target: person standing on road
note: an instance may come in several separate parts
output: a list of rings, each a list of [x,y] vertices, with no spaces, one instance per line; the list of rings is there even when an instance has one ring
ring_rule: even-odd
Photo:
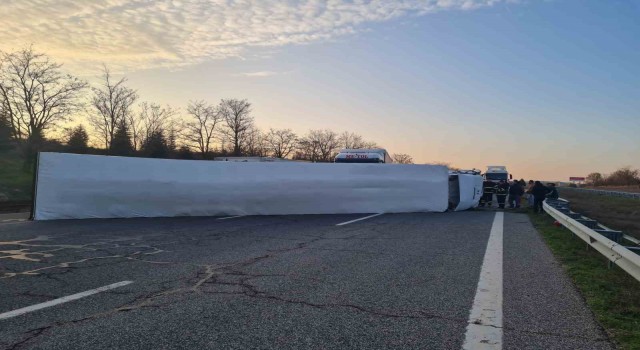
[[[531,190],[531,193],[534,199],[534,213],[543,213],[543,203],[548,192],[549,192],[548,188],[543,185],[540,181],[535,181],[534,185]]]
[[[534,205],[534,197],[531,192],[532,189],[534,185],[534,181],[533,180],[529,180],[526,190],[527,198],[529,207],[533,207]]]
[[[490,207],[492,206],[492,202],[494,191],[494,186],[495,186],[493,182],[486,180],[483,183],[483,195],[481,199],[481,204],[480,204],[483,208],[486,204],[489,208]]]
[[[504,209],[505,207],[505,203],[508,191],[509,191],[509,185],[505,180],[501,180],[495,188],[495,191],[499,208]]]
[[[521,196],[524,194],[524,190],[519,181],[514,181],[510,187],[509,188],[509,206],[512,208],[520,208],[521,200]]]
[[[548,186],[549,193],[547,194],[546,198],[554,199],[558,199],[559,198],[559,194],[557,189],[555,183],[549,183]]]

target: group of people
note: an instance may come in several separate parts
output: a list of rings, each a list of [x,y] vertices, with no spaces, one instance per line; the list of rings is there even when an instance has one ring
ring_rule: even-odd
[[[497,184],[493,181],[485,180],[483,184],[483,195],[480,201],[480,206],[492,206],[494,193],[496,195],[498,207],[504,209],[508,196],[508,204],[510,208],[520,208],[522,199],[525,195],[529,205],[534,208],[535,213],[541,213],[543,210],[543,203],[546,198],[558,199],[559,195],[554,183],[549,183],[547,187],[539,181],[530,180],[527,185],[524,180],[515,180],[511,181],[501,180]]]

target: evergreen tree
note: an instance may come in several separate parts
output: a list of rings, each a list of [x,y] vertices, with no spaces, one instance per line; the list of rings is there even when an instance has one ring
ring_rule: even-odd
[[[157,130],[152,133],[145,141],[142,146],[141,150],[143,155],[147,157],[156,158],[168,158],[170,151],[168,143],[166,139],[162,130]]]
[[[88,151],[88,143],[89,137],[85,129],[81,124],[75,128],[71,130],[68,137],[67,146],[67,151],[73,153],[86,154]]]
[[[135,151],[131,139],[131,135],[128,126],[125,122],[121,122],[119,126],[117,127],[112,140],[109,155],[128,156],[132,156]]]
[[[178,150],[176,156],[177,159],[185,159],[189,160],[194,159],[194,155],[192,151],[186,146],[181,146]]]

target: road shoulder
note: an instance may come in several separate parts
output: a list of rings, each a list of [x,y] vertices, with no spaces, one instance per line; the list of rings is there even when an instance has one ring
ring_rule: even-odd
[[[613,345],[571,280],[545,243],[526,214],[507,213],[505,217],[504,248],[504,345],[506,349],[537,349],[541,348],[554,349],[578,348],[583,349],[614,349]]]

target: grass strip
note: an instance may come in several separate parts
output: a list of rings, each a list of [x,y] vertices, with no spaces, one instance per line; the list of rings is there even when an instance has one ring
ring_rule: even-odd
[[[640,349],[640,283],[618,267],[608,268],[607,261],[600,253],[592,249],[587,249],[587,244],[566,228],[553,226],[554,219],[547,215],[537,215],[529,212],[531,220],[576,286],[583,296],[599,322],[620,349]]]
[[[23,161],[17,155],[8,152],[4,153],[0,153],[0,200],[31,200],[32,194],[33,176],[31,171],[23,171]]]

